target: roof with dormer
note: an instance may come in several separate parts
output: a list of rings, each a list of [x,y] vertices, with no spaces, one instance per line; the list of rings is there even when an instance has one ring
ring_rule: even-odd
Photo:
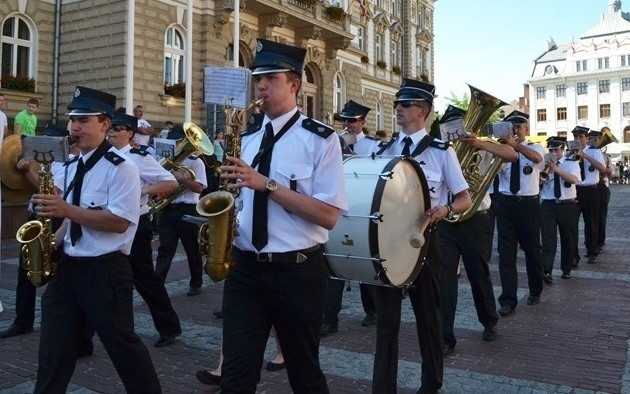
[[[584,39],[615,34],[630,32],[630,15],[619,10],[607,13],[602,15],[601,21],[583,34],[580,38]]]

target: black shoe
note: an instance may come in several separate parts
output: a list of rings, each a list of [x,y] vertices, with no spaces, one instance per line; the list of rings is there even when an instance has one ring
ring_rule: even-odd
[[[361,324],[362,326],[366,327],[375,325],[377,320],[376,315],[377,314],[366,314]]]
[[[168,334],[160,335],[159,339],[154,344],[155,347],[163,347],[168,346],[174,344],[175,341],[177,337],[181,332],[180,333],[172,334]]]
[[[587,263],[590,264],[595,264],[597,263],[596,258],[595,256],[590,256],[588,259]]]
[[[498,335],[496,331],[495,332],[494,327],[485,327],[484,330],[482,338],[483,338],[483,341],[488,342],[493,342],[497,340],[498,339]]]
[[[540,300],[540,296],[534,296],[530,295],[529,297],[528,295],[527,304],[530,305],[535,305],[539,304]]]
[[[221,381],[221,376],[212,374],[210,371],[206,370],[200,370],[196,372],[196,377],[201,383],[209,385],[220,385]]]
[[[443,347],[443,357],[446,357],[454,353],[454,349],[455,345],[448,344],[444,344]]]
[[[561,277],[563,279],[571,279],[572,277],[571,273],[569,272],[565,272],[567,273],[563,273]]]
[[[331,324],[326,323],[328,324],[323,324],[320,328],[320,336],[324,337],[325,336],[331,335],[338,332],[338,324],[336,323],[329,323]]]
[[[19,326],[14,323],[12,323],[7,329],[1,332],[0,333],[0,338],[8,338],[24,334],[34,332],[33,327],[27,328],[23,328]]]
[[[545,273],[543,276],[543,281],[547,284],[553,284],[553,279],[550,273]]]
[[[187,294],[187,296],[195,296],[200,294],[201,292],[200,287],[197,287],[191,286],[188,291]]]
[[[215,310],[217,311],[213,311],[213,315],[218,319],[222,319],[223,318],[223,314],[222,310]]]
[[[272,372],[280,371],[286,367],[284,362],[280,363],[275,363],[270,361],[270,362],[267,363],[265,367],[265,370]]]
[[[515,309],[513,306],[507,304],[502,306],[501,307],[498,311],[499,314],[504,317],[510,315],[514,313]]]

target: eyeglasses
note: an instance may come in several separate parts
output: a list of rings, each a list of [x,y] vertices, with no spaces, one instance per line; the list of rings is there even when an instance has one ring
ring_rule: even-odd
[[[126,127],[128,126],[122,125],[114,125],[112,128],[112,129],[114,132],[118,132],[123,130],[127,131],[131,131]]]
[[[396,101],[398,102],[394,102],[394,108],[395,108],[399,105],[404,108],[407,109],[413,106],[420,106],[418,102],[414,101]]]
[[[343,118],[343,122],[354,123],[360,120],[359,118]]]

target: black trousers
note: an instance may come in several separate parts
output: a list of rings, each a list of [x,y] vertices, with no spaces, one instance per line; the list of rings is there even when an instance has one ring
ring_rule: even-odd
[[[176,203],[169,206],[160,213],[159,230],[159,236],[160,244],[156,261],[155,272],[164,284],[176,251],[180,239],[186,253],[191,277],[189,283],[190,287],[201,287],[203,283],[202,273],[203,269],[202,258],[197,237],[198,237],[198,225],[181,220],[183,215],[197,215],[195,204]]]
[[[599,193],[596,185],[591,186],[576,186],[579,207],[584,221],[584,243],[586,247],[587,256],[592,257],[596,257],[599,244],[600,207],[599,202]]]
[[[149,309],[156,328],[160,335],[176,335],[182,332],[179,319],[173,307],[163,281],[157,275],[154,269],[151,243],[152,239],[151,219],[149,214],[140,215],[137,231],[133,242],[129,259],[131,263],[134,285],[136,289],[146,303]]]
[[[23,260],[20,253],[19,261],[15,303],[16,307],[16,316],[14,320],[14,324],[25,329],[32,328],[34,324],[36,296],[36,287],[27,279],[27,271],[22,267]]]
[[[436,392],[441,388],[443,379],[443,356],[441,336],[442,332],[439,292],[439,276],[441,260],[437,233],[434,229],[430,238],[429,252],[419,275],[407,291],[414,313],[422,361],[421,384],[421,391]],[[372,392],[376,394],[393,394],[397,392],[398,351],[399,334],[401,321],[401,305],[404,293],[400,288],[380,286],[374,286],[374,296],[377,314],[376,343],[376,348],[373,372]]]
[[[542,243],[542,258],[543,270],[546,274],[552,272],[557,249],[557,236],[558,230],[560,235],[561,261],[561,269],[563,273],[569,273],[572,268],[572,264],[574,257],[574,251],[577,247],[578,226],[579,208],[576,202],[557,203],[553,201],[542,201],[540,208],[541,208],[542,225],[541,229]]]
[[[326,287],[324,311],[322,322],[322,324],[338,324],[338,315],[341,309],[343,292],[346,284],[345,280],[334,279],[329,277],[326,281]],[[374,303],[373,286],[362,283],[359,286],[361,299],[364,311],[366,315],[372,315],[376,313],[376,308]]]
[[[497,224],[498,239],[499,269],[502,287],[502,292],[498,300],[500,305],[510,305],[515,308],[518,303],[517,293],[518,285],[518,274],[516,266],[517,250],[519,242],[525,254],[529,292],[531,296],[539,296],[543,290],[541,246],[540,235],[540,210],[538,198],[533,198],[520,200],[506,196],[501,196],[497,201],[495,209]]]
[[[439,226],[439,235],[442,260],[442,267],[440,275],[440,294],[443,330],[443,340],[445,344],[455,345],[457,341],[454,334],[454,323],[458,297],[458,283],[457,270],[461,256],[468,277],[479,322],[485,327],[491,328],[495,326],[499,319],[488,265],[491,255],[493,232],[493,220],[487,211],[477,213],[467,220],[460,223],[441,222]]]
[[[294,393],[328,393],[327,383],[319,363],[320,324],[322,319],[325,280],[327,273],[323,258],[322,247],[307,254],[307,259],[304,263],[272,262],[255,262],[249,255],[236,251],[237,264],[225,280],[223,302],[223,360],[221,387],[221,393],[255,393],[263,361],[264,352],[271,326],[275,327],[282,350],[291,387]]]
[[[133,281],[131,267],[127,258],[122,254],[117,252],[96,258],[75,259],[66,257],[59,263],[57,275],[53,276],[42,296],[42,318],[39,351],[39,363],[35,393],[65,393],[75,368],[77,356],[77,349],[84,335],[83,330],[86,321],[95,329],[124,385],[128,393],[161,393],[161,388],[149,352],[134,331],[133,308]]]
[[[603,182],[598,182],[599,206],[599,211],[600,215],[598,235],[598,247],[601,247],[605,245],[608,207],[610,199],[610,190],[608,186]]]

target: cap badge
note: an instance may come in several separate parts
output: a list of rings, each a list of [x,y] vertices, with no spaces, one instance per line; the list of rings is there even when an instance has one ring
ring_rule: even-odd
[[[74,93],[74,96],[75,98],[80,96],[81,94],[81,92],[79,88],[77,87]]]
[[[262,42],[259,41],[257,44],[256,52],[261,52],[263,48],[263,46]]]

